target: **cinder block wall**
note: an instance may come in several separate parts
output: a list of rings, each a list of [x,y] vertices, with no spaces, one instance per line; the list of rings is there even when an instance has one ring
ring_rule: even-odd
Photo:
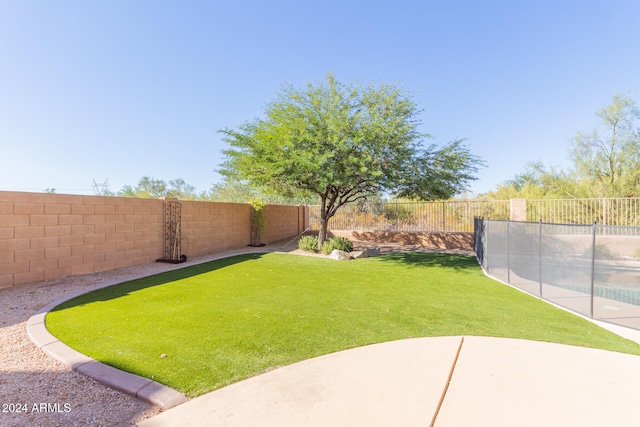
[[[290,236],[293,237],[303,232],[308,225],[308,215],[305,217],[308,208],[301,206],[268,205],[264,209],[264,214],[265,222],[264,233],[261,238],[261,243],[268,244],[273,242]]]
[[[163,200],[0,191],[0,288],[59,277],[98,272],[153,262],[163,255],[164,234],[163,227]],[[250,205],[193,201],[179,201],[181,205],[182,253],[190,257],[248,245],[250,240]],[[298,206],[268,206],[266,212],[265,243],[297,235],[300,221]]]
[[[72,275],[97,272],[150,262],[159,256],[162,246],[162,200],[30,193],[0,192],[0,287]]]
[[[191,256],[197,256],[229,249],[244,247],[250,243],[250,205],[246,204],[193,201],[179,201],[182,206],[181,212],[182,236],[182,253]]]

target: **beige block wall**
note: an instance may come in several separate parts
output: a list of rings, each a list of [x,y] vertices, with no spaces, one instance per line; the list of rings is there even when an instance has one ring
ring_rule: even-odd
[[[269,205],[264,208],[264,213],[265,223],[264,232],[261,238],[261,243],[267,244],[289,237],[293,237],[303,232],[308,225],[308,207],[302,206]]]
[[[518,221],[523,222],[527,221],[527,200],[522,198],[516,199],[510,199],[510,221]]]
[[[52,194],[9,192],[0,192],[0,287],[72,275],[105,271],[122,267],[152,262],[161,255],[162,231],[162,200]]]
[[[0,288],[59,277],[97,272],[150,263],[163,256],[164,233],[163,228],[163,206],[165,200],[0,191]],[[196,201],[181,201],[182,254],[192,257],[248,245],[250,241],[250,204],[219,203]],[[266,210],[264,243],[268,243],[297,235],[301,222],[300,211],[304,217],[305,209],[297,206],[267,206]]]
[[[250,205],[246,204],[193,201],[179,201],[182,205],[181,213],[182,235],[182,253],[191,256],[197,256],[229,249],[247,246],[250,241]]]

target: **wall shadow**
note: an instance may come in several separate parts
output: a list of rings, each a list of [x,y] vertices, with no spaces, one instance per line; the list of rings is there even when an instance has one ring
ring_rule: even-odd
[[[98,289],[71,299],[53,308],[51,312],[58,311],[99,301],[106,301],[119,298],[139,290],[191,277],[247,261],[261,258],[266,253],[252,253],[233,256],[215,260],[174,270],[159,273],[142,278],[128,281]]]
[[[481,273],[480,267],[475,257],[466,255],[429,252],[400,252],[396,253],[391,253],[383,255],[377,258],[384,262],[392,263],[414,268],[423,268],[438,267],[459,270],[476,270]]]

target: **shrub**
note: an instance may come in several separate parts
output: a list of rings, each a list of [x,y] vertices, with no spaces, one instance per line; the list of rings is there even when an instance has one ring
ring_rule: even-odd
[[[304,236],[299,240],[298,245],[299,249],[311,252],[317,252],[318,248],[318,238],[315,236]]]
[[[324,241],[322,247],[322,254],[329,254],[335,249],[343,251],[349,252],[353,251],[353,243],[347,239],[343,237],[333,237]]]

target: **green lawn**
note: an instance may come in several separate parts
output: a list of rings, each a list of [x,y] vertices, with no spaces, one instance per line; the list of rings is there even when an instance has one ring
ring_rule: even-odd
[[[640,345],[619,337],[591,323],[484,276],[474,257],[416,252],[341,262],[323,258],[276,254],[256,254],[233,257],[125,283],[99,290],[64,303],[47,315],[46,324],[51,333],[75,349],[99,361],[158,381],[193,397],[274,367],[357,346],[412,337],[470,335],[522,338],[599,348],[640,355]]]

